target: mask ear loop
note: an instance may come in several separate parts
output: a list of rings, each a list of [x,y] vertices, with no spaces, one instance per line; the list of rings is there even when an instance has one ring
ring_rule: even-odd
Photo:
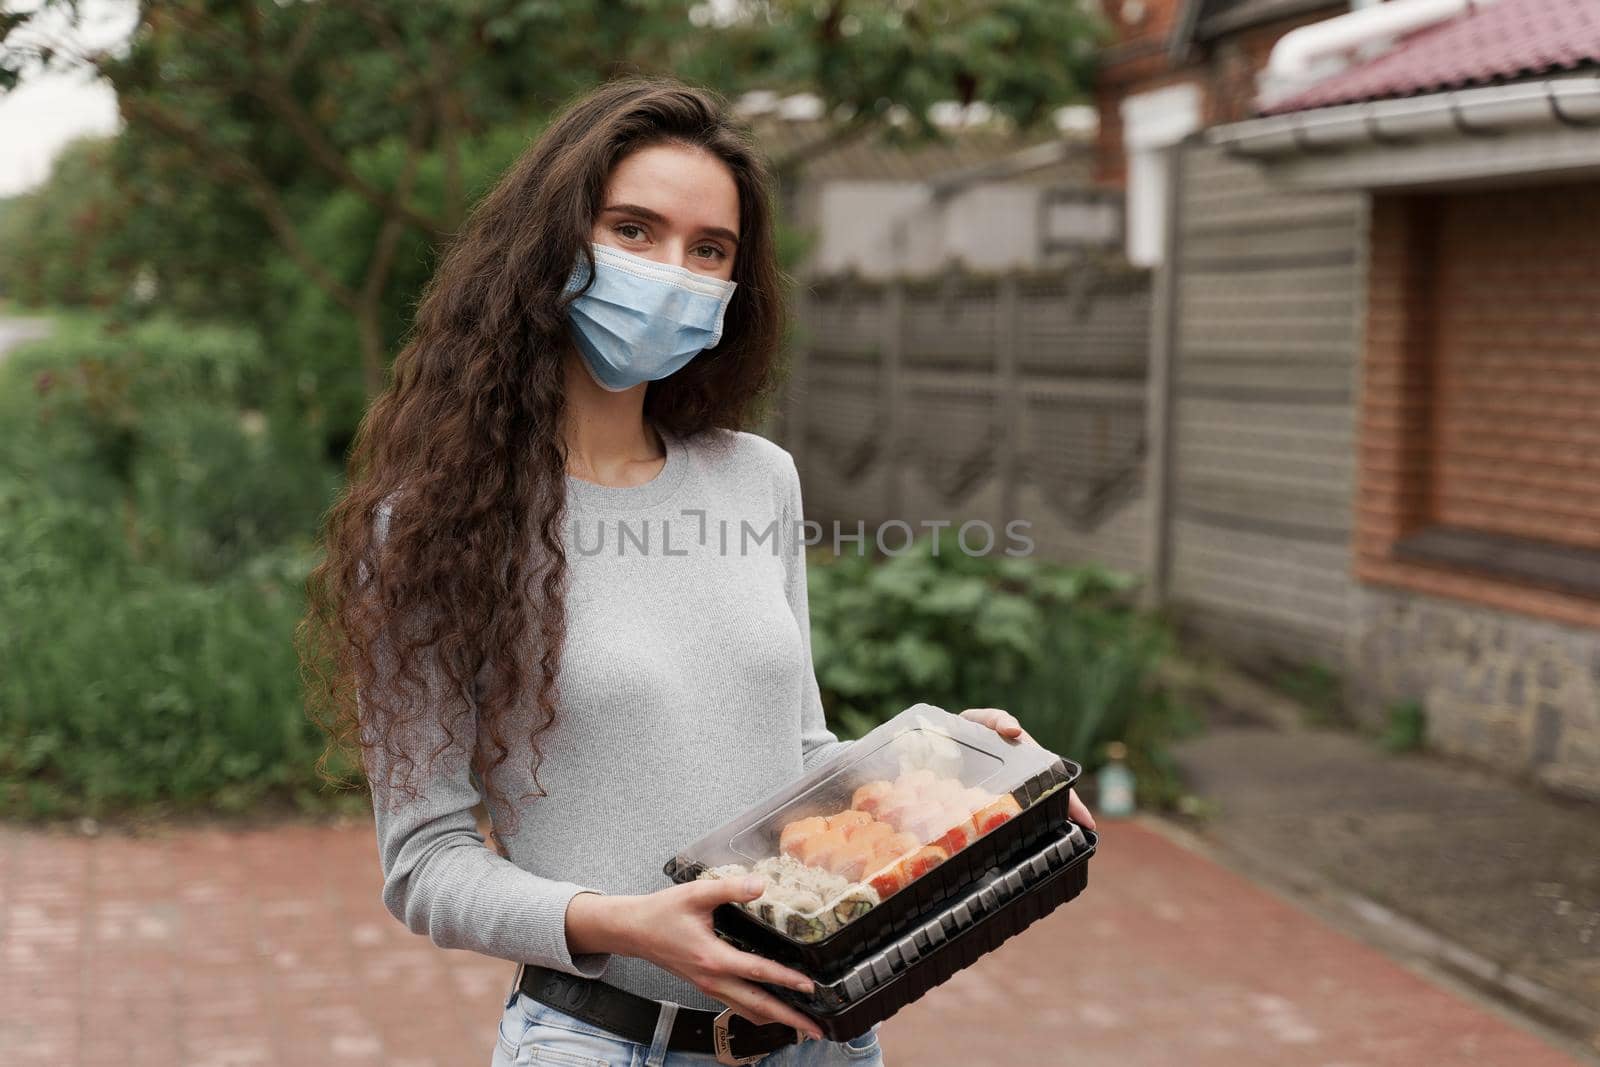
[[[580,263],[575,264],[569,272],[568,279],[562,291],[563,299],[569,294],[576,294],[571,298],[575,300],[583,295],[593,286],[598,276],[598,267],[591,242],[580,245],[579,252]],[[581,266],[586,266],[588,270],[587,279],[580,284],[573,284]]]

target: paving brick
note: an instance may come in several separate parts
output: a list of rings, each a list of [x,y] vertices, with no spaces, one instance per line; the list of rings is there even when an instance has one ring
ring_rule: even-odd
[[[10,1067],[95,1063],[173,1067],[293,1067],[329,1063],[452,1067],[487,1063],[511,965],[464,952],[440,950],[406,931],[383,909],[373,835],[364,825],[248,831],[185,829],[137,839],[110,834],[94,840],[0,827],[0,1062]],[[1542,1067],[1573,1062],[1533,1037],[1405,970],[1237,877],[1135,824],[1109,826],[1086,894],[891,1020],[883,1030],[889,1064],[978,1067],[984,1064],[1167,1065],[1492,1063]],[[62,879],[18,892],[17,873]]]

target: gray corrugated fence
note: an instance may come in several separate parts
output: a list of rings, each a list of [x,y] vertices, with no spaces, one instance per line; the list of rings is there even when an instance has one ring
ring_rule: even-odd
[[[810,518],[854,524],[986,520],[999,532],[1011,519],[1027,520],[1038,551],[1057,559],[1094,560],[1136,571],[1143,564],[1142,474],[1149,283],[1146,273],[1092,261],[1069,270],[998,276],[951,274],[938,281],[871,283],[849,277],[813,281],[802,294],[799,336],[780,434],[800,465]]]
[[[1255,168],[1231,160],[1213,148],[1192,145],[1179,149],[1176,223],[1168,262],[1175,264],[1170,375],[1170,468],[1166,502],[1166,597],[1232,645],[1336,665],[1342,663],[1353,590],[1349,549],[1355,458],[1354,396],[1363,285],[1365,206],[1359,194],[1289,194],[1270,187]]]

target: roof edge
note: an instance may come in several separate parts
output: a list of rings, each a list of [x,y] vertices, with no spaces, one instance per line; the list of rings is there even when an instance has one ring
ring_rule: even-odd
[[[1591,127],[1600,133],[1600,74],[1584,74],[1315,108],[1262,117],[1211,128],[1205,140],[1234,155],[1263,160],[1341,150],[1356,146],[1398,146],[1430,139],[1479,137],[1538,127]]]

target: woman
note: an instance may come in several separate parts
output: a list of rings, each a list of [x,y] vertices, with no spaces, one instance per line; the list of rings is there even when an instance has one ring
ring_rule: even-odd
[[[478,206],[426,290],[389,389],[373,403],[357,443],[348,492],[329,516],[326,561],[312,577],[308,632],[334,737],[358,744],[372,786],[388,908],[433,942],[523,963],[505,1006],[494,1063],[711,1064],[719,1029],[737,1053],[775,1064],[880,1063],[875,1029],[850,1042],[821,1041],[815,1023],[757,983],[809,990],[805,975],[726,945],[710,931],[713,907],[758,896],[761,887],[724,880],[666,887],[661,864],[678,849],[841,749],[826,726],[811,665],[798,473],[785,450],[744,431],[769,389],[784,322],[767,172],[714,95],[664,80],[626,79],[600,87],[561,114]],[[1010,737],[1024,736],[1013,717],[992,708],[966,712]],[[484,800],[501,851],[486,849],[473,812]]]

